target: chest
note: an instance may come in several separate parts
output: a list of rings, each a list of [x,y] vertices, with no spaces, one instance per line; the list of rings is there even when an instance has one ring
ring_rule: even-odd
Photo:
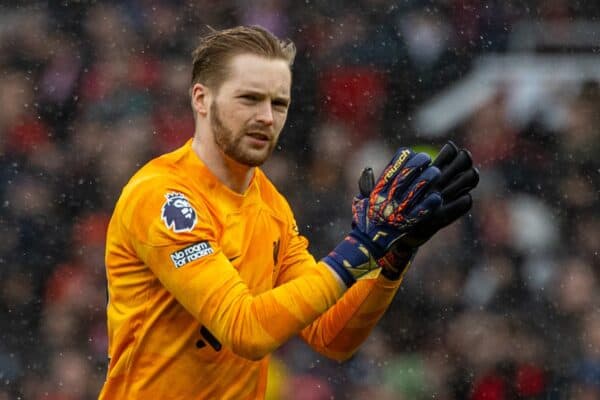
[[[266,208],[254,207],[227,214],[223,218],[223,228],[219,244],[225,255],[237,270],[254,295],[272,288],[279,272],[283,250],[287,244],[284,235],[286,231],[284,222]]]

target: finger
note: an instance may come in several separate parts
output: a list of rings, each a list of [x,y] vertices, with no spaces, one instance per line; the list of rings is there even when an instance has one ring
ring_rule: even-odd
[[[447,204],[443,204],[435,213],[436,231],[449,225],[468,212],[472,206],[472,199],[470,194],[466,194]]]
[[[468,192],[477,186],[479,179],[479,174],[477,169],[472,168],[464,172],[446,186],[442,191],[442,196],[445,202],[449,202],[455,199]]]
[[[415,226],[413,231],[401,240],[409,246],[419,246],[440,230],[454,222],[469,211],[472,205],[471,195],[467,194],[449,203],[443,203],[432,215]]]
[[[442,205],[443,201],[440,193],[436,192],[432,192],[427,194],[424,199],[418,202],[413,208],[408,215],[409,218],[422,218],[432,214]]]
[[[396,192],[400,195],[408,189],[415,179],[431,162],[431,158],[426,153],[419,153],[414,155],[399,168],[394,168],[388,167],[376,183],[376,185],[369,197],[372,210],[370,214],[375,213],[379,214],[382,219],[387,220],[394,214],[398,204],[396,197]],[[400,151],[395,158],[399,161],[402,156]],[[389,166],[398,165],[394,160]]]
[[[448,165],[457,155],[459,150],[457,146],[451,141],[448,141],[442,148],[436,157],[432,164],[432,165],[438,167],[441,171],[444,166]]]
[[[470,153],[466,149],[461,149],[457,155],[452,161],[449,165],[442,169],[442,173],[437,183],[436,188],[441,191],[455,176],[468,169],[472,167],[472,159]]]
[[[407,190],[410,185],[415,179],[431,162],[431,158],[426,153],[420,153],[413,156],[403,167],[396,171],[393,180],[389,181],[387,179],[389,172],[383,174],[377,181],[373,190],[370,195],[371,203],[379,208],[384,209],[393,202],[397,193],[402,193]]]
[[[398,192],[398,194],[403,193],[410,185],[414,183],[415,179],[429,166],[431,159],[426,153],[418,153],[408,161],[395,178],[388,193],[387,198],[390,199],[394,198]]]
[[[387,184],[387,183],[391,182],[402,169],[409,162],[414,158],[414,154],[411,149],[405,148],[400,148],[395,154],[391,161],[386,167],[380,176],[377,181],[378,186]]]
[[[412,183],[408,189],[398,193],[398,198],[393,199],[398,204],[398,210],[408,210],[421,199],[423,194],[427,192],[430,187],[439,179],[440,171],[437,167],[430,166],[423,171]]]
[[[368,197],[375,185],[373,169],[371,167],[367,167],[362,172],[358,182],[359,190],[360,194],[364,197]]]

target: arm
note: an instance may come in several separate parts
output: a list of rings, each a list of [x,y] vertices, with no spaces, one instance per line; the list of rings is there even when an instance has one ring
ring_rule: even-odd
[[[339,361],[343,361],[351,357],[368,336],[388,308],[400,285],[401,280],[390,280],[381,275],[376,278],[359,280],[338,302],[324,314],[301,332],[301,337],[316,351],[328,357]]]
[[[401,284],[402,278],[391,280],[381,275],[377,270],[356,282],[341,298],[337,303],[311,324],[300,332],[300,336],[316,351],[330,358],[340,361],[347,359],[353,354],[369,335],[373,328],[384,314]],[[282,284],[301,276],[306,266],[302,261],[312,259],[307,250],[307,241],[300,235],[293,238],[283,261],[282,272],[277,283]]]
[[[163,287],[192,315],[201,323],[224,345],[240,356],[252,359],[262,358],[313,321],[335,302],[342,294],[345,288],[327,266],[322,263],[315,263],[300,276],[284,285],[254,296],[219,247],[217,224],[201,204],[192,204],[197,220],[192,229],[175,231],[167,225],[159,213],[165,202],[164,191],[154,189],[165,185],[147,183],[125,196],[122,206],[126,208],[120,226],[129,239],[132,249],[157,278],[156,284]],[[172,185],[165,191],[182,193],[188,200],[192,195],[181,185]]]
[[[166,249],[156,249],[141,245],[138,249],[146,263],[151,267],[164,287],[222,343],[235,353],[246,358],[257,360],[262,358],[274,350],[310,323],[331,306],[343,292],[342,287],[326,266],[318,265],[300,277],[272,290],[253,296],[234,268],[220,251],[193,265],[187,265],[178,271],[167,271],[163,268]]]

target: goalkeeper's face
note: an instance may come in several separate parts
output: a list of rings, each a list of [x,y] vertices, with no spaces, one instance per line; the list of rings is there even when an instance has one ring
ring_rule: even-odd
[[[210,125],[215,142],[225,155],[241,164],[248,166],[258,166],[265,162],[274,149],[285,122],[290,101],[291,71],[286,61],[278,59],[270,59],[250,54],[241,54],[231,58],[228,78],[222,83],[210,106],[209,115]]]

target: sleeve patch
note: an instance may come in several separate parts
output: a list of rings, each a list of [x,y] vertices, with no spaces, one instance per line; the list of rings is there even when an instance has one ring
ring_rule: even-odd
[[[165,193],[166,200],[162,207],[162,215],[161,217],[164,222],[167,229],[172,229],[175,233],[184,232],[189,232],[195,227],[197,220],[197,213],[185,196],[181,193],[175,192]]]
[[[191,262],[206,256],[214,253],[213,249],[207,241],[202,241],[176,251],[170,254],[171,259],[175,267],[176,268],[180,268]]]

